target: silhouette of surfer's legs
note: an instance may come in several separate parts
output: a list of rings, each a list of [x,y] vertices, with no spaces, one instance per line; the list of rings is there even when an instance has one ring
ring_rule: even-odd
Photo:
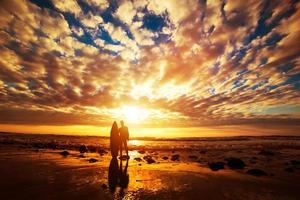
[[[122,157],[122,151],[123,141],[120,141],[120,148],[119,146],[120,150],[120,157]]]
[[[126,154],[128,157],[128,152],[127,141],[125,139],[123,142],[125,150],[126,150]]]

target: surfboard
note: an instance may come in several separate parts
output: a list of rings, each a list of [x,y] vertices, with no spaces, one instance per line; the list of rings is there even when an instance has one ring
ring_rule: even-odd
[[[120,141],[119,134],[119,130],[116,122],[114,122],[111,129],[110,138],[110,146],[111,154],[113,157],[117,157],[118,156],[119,148],[119,139]]]

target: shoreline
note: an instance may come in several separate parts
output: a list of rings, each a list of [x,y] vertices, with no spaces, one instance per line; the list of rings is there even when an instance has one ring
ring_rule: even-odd
[[[203,152],[195,151],[175,151],[175,152],[131,150],[128,165],[128,172],[129,180],[128,187],[123,189],[118,185],[113,193],[110,189],[108,180],[110,165],[112,161],[109,151],[103,154],[95,153],[80,154],[78,150],[67,150],[69,154],[65,156],[61,155],[62,150],[36,149],[26,149],[16,146],[0,145],[0,179],[1,198],[18,199],[48,199],[67,198],[80,199],[84,198],[93,199],[120,199],[124,198],[133,199],[196,199],[200,197],[206,199],[297,199],[300,176],[299,164],[294,165],[293,172],[283,170],[288,167],[285,163],[300,158],[300,150],[287,150],[273,151],[274,155],[262,155],[256,150],[248,152],[235,150],[224,152],[215,150]],[[238,157],[247,165],[242,169],[230,169],[226,163],[223,169],[213,171],[208,164],[213,162],[224,161],[231,157]],[[262,169],[268,174],[258,177],[246,173],[250,169]],[[124,169],[126,161],[117,159],[118,167],[122,161]],[[155,161],[149,163],[148,155]],[[173,155],[178,155],[178,159],[173,159]],[[164,157],[168,157],[165,161]]]
[[[0,199],[63,199],[67,198],[78,199],[167,199],[199,199],[198,197],[206,199],[297,199],[298,189],[300,182],[300,141],[276,136],[275,140],[266,139],[199,141],[147,141],[131,140],[129,146],[130,160],[112,159],[109,147],[109,139],[96,137],[45,135],[0,134]],[[85,154],[79,151],[81,146],[86,146]]]
[[[213,136],[209,137],[205,136],[201,137],[170,137],[171,138],[165,137],[160,137],[162,138],[156,137],[133,137],[129,138],[132,140],[151,141],[209,141],[241,141],[253,139],[278,139],[287,138],[291,139],[300,140],[300,136],[296,135],[258,135],[260,136],[254,135],[237,135],[235,136]],[[52,133],[54,134],[42,133],[30,133],[12,132],[0,131],[0,135],[20,135],[27,136],[25,135],[32,136],[43,136],[48,137],[46,136],[61,137],[86,137],[104,139],[108,139],[111,137],[109,136],[85,135],[69,134],[58,134]]]

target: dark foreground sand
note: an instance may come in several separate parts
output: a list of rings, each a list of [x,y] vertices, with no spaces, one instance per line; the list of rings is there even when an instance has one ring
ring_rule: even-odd
[[[225,164],[225,168],[214,172],[207,165],[208,160],[213,161],[224,160],[228,155],[223,152],[143,152],[131,151],[127,171],[129,179],[128,187],[123,184],[124,189],[117,185],[114,192],[108,183],[110,167],[110,180],[119,176],[120,159],[111,161],[110,152],[101,156],[97,153],[88,153],[81,157],[79,151],[67,151],[71,154],[67,156],[60,155],[61,150],[42,150],[24,149],[16,147],[5,146],[0,146],[0,199],[127,199],[243,199],[300,199],[300,171],[297,162],[293,164],[289,163],[291,151],[298,158],[300,150],[287,150],[272,156],[264,155],[257,155],[257,152],[235,152],[235,156],[242,158],[246,164],[245,169],[230,170]],[[268,175],[258,177],[245,173],[251,168],[263,169]],[[144,155],[151,155],[156,163],[149,164],[143,159]],[[169,159],[175,154],[179,154],[179,160],[173,161]],[[122,165],[124,171],[127,162],[123,160]],[[94,162],[90,162],[89,158],[95,158]],[[289,168],[293,170],[285,170]]]

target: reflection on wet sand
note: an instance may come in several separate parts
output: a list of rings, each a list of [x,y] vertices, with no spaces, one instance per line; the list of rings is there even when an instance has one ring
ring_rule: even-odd
[[[121,158],[120,160],[120,165],[116,157],[113,157],[110,162],[108,174],[108,183],[110,191],[113,193],[116,191],[117,186],[121,187],[119,191],[121,196],[125,195],[124,194],[124,190],[128,187],[129,179],[129,175],[127,172],[129,159],[126,159],[126,163],[124,169],[123,168],[123,162]]]

